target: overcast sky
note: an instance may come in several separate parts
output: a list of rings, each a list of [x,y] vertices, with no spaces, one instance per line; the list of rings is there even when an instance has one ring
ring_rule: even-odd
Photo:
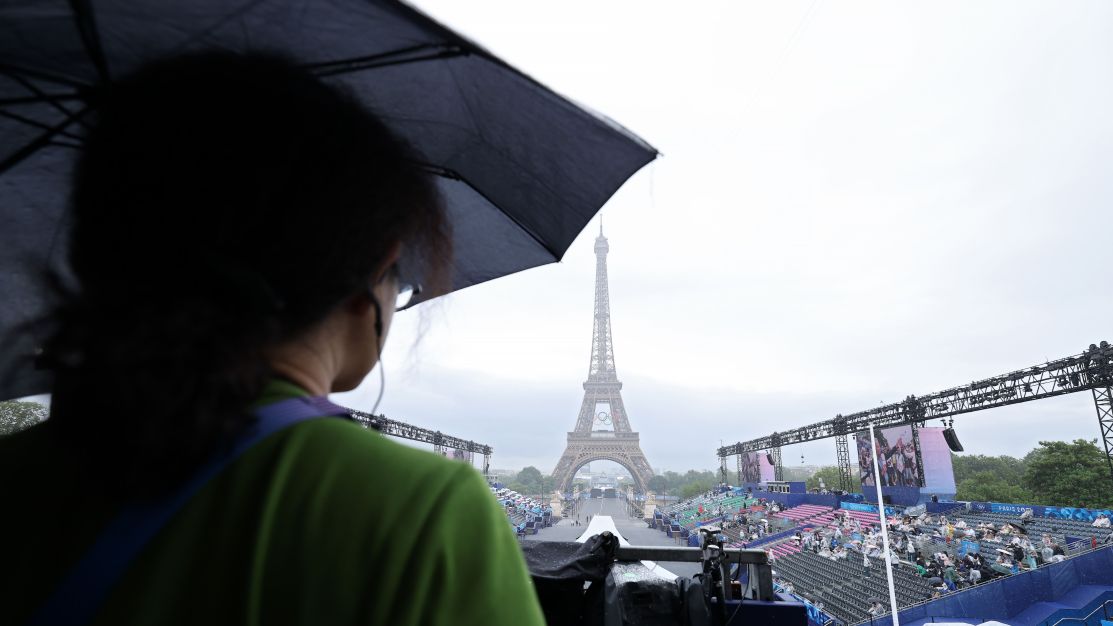
[[[714,468],[719,443],[745,440],[1077,353],[1093,342],[1113,338],[1110,256],[1113,144],[1113,4],[1105,2],[660,2],[510,2],[426,0],[415,4],[550,87],[615,119],[660,149],[664,156],[633,177],[604,207],[616,364],[630,421],[652,466],[659,469]],[[477,286],[397,316],[385,356],[387,385],[380,413],[495,446],[494,467],[554,469],[578,413],[589,361],[594,272],[593,224],[574,242],[563,262]],[[1023,455],[1041,440],[1099,436],[1092,397],[1080,394],[958,417],[955,428],[969,453]],[[784,449],[785,464],[835,464],[833,439]],[[342,401],[369,410],[379,389],[377,373]]]

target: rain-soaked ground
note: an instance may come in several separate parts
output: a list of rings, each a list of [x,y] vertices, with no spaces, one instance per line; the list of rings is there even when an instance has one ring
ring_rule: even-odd
[[[586,530],[588,516],[603,515],[610,516],[619,532],[631,545],[654,546],[676,546],[681,545],[661,531],[651,528],[640,518],[631,518],[627,512],[626,500],[622,499],[600,498],[582,501],[578,513],[582,526],[573,526],[574,518],[564,518],[556,525],[541,530],[537,535],[528,535],[524,539],[536,541],[574,541]],[[683,576],[690,576],[700,570],[698,563],[659,563],[664,567],[675,574]]]

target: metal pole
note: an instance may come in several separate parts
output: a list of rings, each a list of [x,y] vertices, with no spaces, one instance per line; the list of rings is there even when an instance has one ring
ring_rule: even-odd
[[[892,626],[899,626],[898,610],[892,569],[890,559],[890,547],[884,501],[883,497],[874,431],[874,426],[871,422],[869,427],[871,446],[871,454],[873,462],[876,493],[883,538],[883,558],[885,566],[891,610]]]

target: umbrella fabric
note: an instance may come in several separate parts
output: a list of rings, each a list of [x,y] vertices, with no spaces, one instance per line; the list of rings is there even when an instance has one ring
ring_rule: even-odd
[[[83,123],[94,115],[91,102],[98,86],[161,56],[202,50],[275,51],[289,55],[325,78],[343,83],[418,151],[428,169],[436,174],[454,227],[454,290],[560,259],[576,236],[624,181],[658,154],[651,146],[611,121],[562,97],[406,4],[381,0],[341,0],[309,3],[274,0],[193,0],[184,3],[147,0],[27,0],[0,4],[0,260],[0,292],[6,297],[0,320],[0,399],[48,391],[50,377],[33,369],[32,356],[43,336],[25,331],[26,323],[41,318],[48,308],[40,276],[47,267],[64,272],[66,224],[65,202],[72,159],[81,145]]]

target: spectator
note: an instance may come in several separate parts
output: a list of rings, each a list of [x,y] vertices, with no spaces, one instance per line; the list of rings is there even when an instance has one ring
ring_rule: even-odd
[[[953,566],[948,565],[943,573],[943,579],[946,586],[949,591],[956,591],[956,580],[958,577]]]
[[[325,394],[354,389],[378,361],[403,286],[420,282],[434,295],[448,284],[452,267],[446,217],[433,180],[405,144],[346,91],[292,62],[270,56],[209,52],[155,62],[95,87],[95,115],[85,116],[67,217],[67,280],[59,282],[50,338],[40,360],[54,377],[50,420],[0,441],[0,463],[6,476],[27,472],[17,485],[5,484],[5,505],[28,521],[17,547],[5,546],[6,571],[34,571],[19,593],[5,595],[0,622],[23,624],[65,579],[67,569],[89,553],[95,573],[107,569],[90,549],[129,503],[184,499],[134,561],[122,555],[123,577],[109,581],[110,599],[94,605],[96,623],[278,622],[304,620],[319,624],[473,622],[538,625],[544,621],[514,536],[479,473],[437,455],[416,451],[363,428],[323,401]],[[275,413],[308,406],[322,416],[282,427]],[[225,466],[218,457],[239,443],[248,449]],[[402,602],[389,592],[392,582],[405,584],[409,594]]]

